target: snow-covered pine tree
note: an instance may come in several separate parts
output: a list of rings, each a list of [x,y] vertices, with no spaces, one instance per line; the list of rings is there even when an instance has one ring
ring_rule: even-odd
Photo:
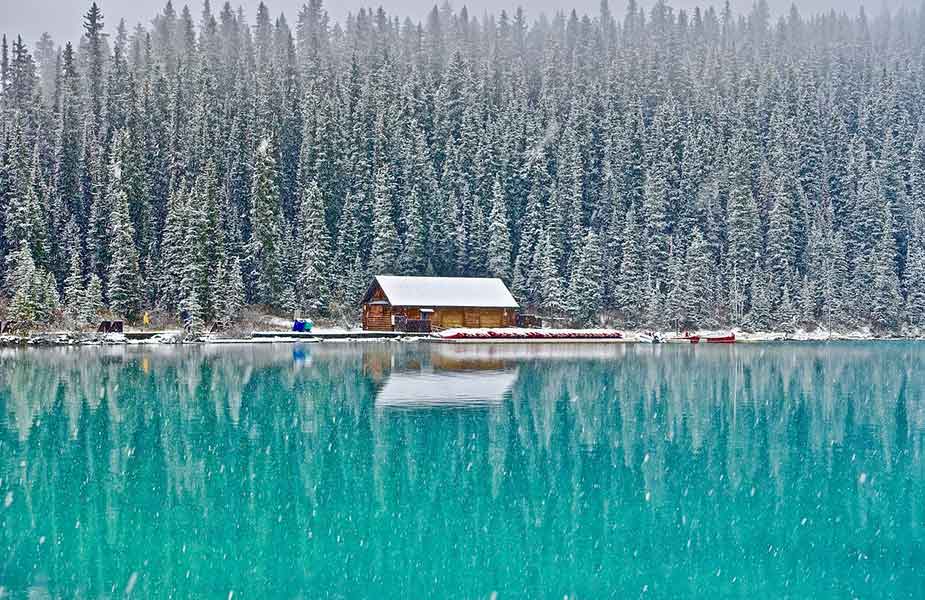
[[[899,280],[895,268],[896,244],[893,232],[892,216],[888,206],[883,207],[883,224],[881,236],[868,263],[872,280],[871,296],[869,300],[869,312],[871,325],[878,331],[894,331],[899,324],[899,317],[902,300],[899,287]]]
[[[674,194],[671,189],[672,149],[666,148],[652,167],[646,179],[644,191],[641,222],[645,224],[644,235],[644,244],[648,268],[654,279],[654,285],[661,290],[667,290],[669,280],[667,272],[670,248],[670,229],[669,214],[671,210],[670,197]]]
[[[436,275],[445,276],[453,274],[455,270],[456,250],[455,245],[455,224],[457,220],[457,203],[454,196],[449,192],[438,191],[435,199],[436,203],[428,242],[427,251],[430,266]]]
[[[110,245],[112,258],[108,271],[108,296],[111,308],[116,315],[132,321],[141,309],[141,285],[138,254],[134,241],[134,229],[129,212],[129,203],[125,190],[120,189],[119,174],[114,172],[112,185],[116,188],[112,198],[111,241]]]
[[[173,277],[179,277],[179,286],[174,290],[181,302],[193,294],[196,298],[196,304],[202,311],[201,317],[205,320],[213,318],[219,310],[217,306],[222,292],[217,285],[217,273],[224,261],[225,245],[217,190],[215,184],[215,165],[209,161],[197,177],[188,202],[181,216],[172,217],[171,227],[182,226],[184,231],[171,231],[172,235],[182,236],[182,252],[174,253],[170,258],[171,268],[177,270]]]
[[[111,214],[114,189],[107,186],[107,176],[121,169],[117,157],[113,157],[107,170],[104,160],[104,149],[86,123],[84,145],[90,147],[85,150],[84,187],[87,219],[86,243],[88,254],[88,264],[90,270],[100,276],[101,280],[106,281],[106,270],[110,260]]]
[[[767,331],[771,329],[772,325],[772,310],[770,294],[770,283],[769,278],[764,269],[759,267],[754,270],[754,275],[752,279],[751,296],[751,307],[747,317],[747,321],[750,327],[756,331]]]
[[[598,320],[603,304],[603,276],[602,251],[598,235],[592,230],[588,230],[585,236],[583,245],[579,250],[575,268],[572,273],[568,289],[569,301],[568,306],[571,317],[575,323],[582,326],[594,324]]]
[[[160,300],[166,308],[171,309],[176,308],[184,295],[183,286],[183,278],[186,267],[186,256],[187,252],[186,241],[188,221],[186,182],[179,182],[176,188],[169,196],[166,207],[165,221],[163,229],[159,264],[160,268],[159,277],[163,295]]]
[[[245,288],[242,275],[240,259],[235,258],[226,261],[221,267],[218,278],[220,294],[216,301],[216,320],[227,325],[238,320],[245,305]]]
[[[327,310],[331,291],[331,242],[325,217],[326,205],[322,192],[315,181],[310,181],[302,192],[298,225],[296,248],[300,255],[298,263],[298,296],[300,305],[308,311],[319,312]]]
[[[797,312],[797,324],[808,330],[814,330],[818,324],[818,304],[817,299],[820,293],[816,286],[817,281],[809,276],[805,276],[800,284],[799,292],[794,304]]]
[[[916,331],[925,330],[925,242],[922,238],[921,232],[911,237],[908,248],[908,257],[906,263],[906,285],[907,293],[905,305],[905,313],[907,325]]]
[[[708,327],[714,325],[713,318],[714,314],[713,307],[714,301],[715,267],[710,249],[706,242],[704,237],[699,228],[695,227],[691,235],[685,259],[684,271],[687,277],[686,306],[687,326],[693,328]]]
[[[41,321],[42,308],[40,291],[44,281],[43,277],[36,267],[28,241],[24,240],[20,243],[18,250],[10,256],[10,262],[15,266],[8,276],[8,284],[13,296],[8,309],[10,319],[23,325],[30,326]]]
[[[563,315],[568,311],[566,283],[563,278],[561,265],[558,257],[562,255],[559,244],[554,241],[552,232],[546,231],[543,236],[538,266],[540,281],[539,298],[540,304],[550,315],[557,316]]]
[[[667,321],[672,328],[679,328],[689,322],[688,309],[688,275],[685,269],[685,254],[680,237],[676,237],[671,240],[666,274],[668,282],[667,291],[665,298],[665,305]]]
[[[193,337],[203,332],[205,326],[204,311],[195,294],[190,294],[182,300],[179,307],[181,313],[185,318],[183,325],[187,333]]]
[[[87,324],[95,325],[97,320],[100,315],[106,308],[103,299],[102,281],[96,273],[91,273],[81,305],[80,316],[83,322]]]
[[[524,252],[518,253],[514,261],[512,278],[510,289],[512,294],[521,305],[528,305],[532,304],[532,296],[528,281],[529,258],[526,257],[526,248]]]
[[[774,184],[774,202],[771,208],[768,228],[766,258],[770,279],[772,304],[777,305],[781,302],[784,291],[791,287],[792,283],[790,279],[796,268],[797,242],[795,238],[795,210],[792,200],[792,196],[782,178]]]
[[[250,286],[250,298],[257,303],[272,304],[278,300],[282,289],[282,218],[280,212],[280,194],[277,181],[278,175],[275,154],[275,146],[271,138],[265,138],[258,144],[255,166],[251,186],[251,205],[249,214],[250,238],[246,245],[246,259],[249,274],[247,281]]]
[[[209,272],[207,248],[212,242],[207,233],[207,225],[204,178],[200,175],[191,193],[190,200],[186,208],[186,228],[183,246],[183,259],[180,277],[179,295],[181,310],[188,305],[187,299],[194,298],[196,307],[200,310],[199,318],[205,320],[207,311],[206,306],[210,301],[210,281],[215,274]]]
[[[727,268],[735,270],[740,283],[745,287],[751,282],[754,264],[759,255],[760,245],[760,226],[755,198],[748,187],[739,182],[735,182],[729,192],[727,227],[726,233],[728,240],[728,263]]]
[[[428,256],[428,240],[427,225],[422,198],[415,187],[410,193],[407,203],[407,213],[405,217],[406,227],[402,249],[399,258],[399,270],[403,273],[409,275],[422,275],[427,272],[429,263]]]
[[[387,167],[382,167],[377,171],[373,218],[373,238],[369,264],[371,270],[376,274],[395,274],[397,270],[397,265],[399,250],[399,237],[393,214],[393,202],[391,194],[391,182]]]
[[[774,314],[773,322],[776,330],[786,332],[794,332],[799,318],[798,313],[798,308],[793,301],[789,285],[783,288],[781,300]]]
[[[617,293],[618,305],[623,314],[627,325],[631,327],[639,324],[645,305],[644,300],[647,288],[645,276],[646,272],[645,257],[639,227],[634,209],[630,208],[626,218],[623,236],[623,253],[617,284]]]
[[[488,268],[489,274],[509,282],[511,277],[511,259],[512,247],[507,212],[507,203],[503,193],[500,181],[496,179],[493,188],[492,204],[489,227],[490,231],[488,253]]]
[[[17,266],[15,260],[17,256],[25,257],[21,252],[21,244],[24,240],[30,247],[30,254],[35,261],[45,255],[45,229],[43,212],[40,205],[37,190],[39,184],[36,157],[30,152],[20,118],[13,118],[13,125],[8,153],[8,164],[7,171],[9,180],[4,206],[0,204],[0,209],[4,214],[4,224],[3,239],[9,252],[6,257],[5,272],[9,274],[16,270]],[[12,291],[12,287],[8,285],[7,289]]]
[[[75,324],[80,321],[80,315],[81,307],[85,294],[84,280],[82,266],[79,252],[73,250],[71,254],[69,274],[64,283],[64,298],[65,314],[68,319]]]
[[[475,276],[485,276],[488,270],[489,232],[488,224],[481,200],[472,195],[470,212],[471,218],[468,236],[469,244],[468,262],[469,274]]]
[[[646,283],[641,293],[644,309],[644,313],[642,319],[642,324],[649,328],[660,329],[665,328],[670,326],[670,318],[665,314],[666,296],[663,292],[655,283],[655,279],[651,273],[646,272]]]
[[[610,206],[601,208],[604,210],[609,210],[611,214],[604,224],[600,237],[604,259],[603,264],[604,272],[603,277],[604,297],[603,304],[608,307],[615,307],[618,302],[618,286],[619,276],[623,255],[623,239],[625,223],[625,208],[617,198],[609,198]]]
[[[836,327],[855,325],[857,316],[853,316],[850,308],[852,301],[849,295],[849,269],[847,245],[840,230],[833,235],[829,254],[824,263],[825,267],[821,278],[822,292],[822,314],[823,324],[829,331]]]
[[[295,247],[293,236],[289,228],[283,227],[282,232],[281,272],[291,275],[282,279],[279,298],[275,304],[291,315],[300,308],[298,275],[299,263],[301,258],[300,253]]]
[[[39,283],[40,287],[39,294],[41,310],[41,319],[46,323],[53,323],[58,317],[58,313],[61,306],[61,300],[58,291],[58,285],[54,275],[50,272],[42,269]]]
[[[851,256],[854,261],[862,261],[873,253],[875,248],[881,239],[884,225],[882,208],[886,205],[883,187],[878,165],[872,164],[863,170],[854,199],[854,203],[850,207],[850,223],[843,229]]]

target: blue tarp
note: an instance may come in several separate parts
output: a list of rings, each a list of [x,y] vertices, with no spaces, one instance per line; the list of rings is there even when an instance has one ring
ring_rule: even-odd
[[[309,320],[295,320],[293,324],[292,331],[301,333],[308,332],[312,331],[313,323]]]

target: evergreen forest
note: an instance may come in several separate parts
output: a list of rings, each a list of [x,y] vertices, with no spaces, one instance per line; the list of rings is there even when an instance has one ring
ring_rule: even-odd
[[[246,306],[351,321],[373,274],[492,276],[503,278],[526,310],[583,324],[662,328],[830,329],[912,333],[925,329],[925,8],[880,14],[772,14],[764,0],[742,15],[722,6],[678,11],[662,0],[613,13],[605,0],[596,14],[529,15],[521,10],[477,17],[445,3],[419,22],[373,8],[334,23],[319,0],[309,0],[296,15],[275,14],[262,3],[255,15],[207,1],[193,7],[168,4],[146,24],[132,25],[89,5],[78,41],[42,36],[34,45],[7,31],[0,49],[0,295],[7,317],[20,322],[90,324],[107,312],[133,322],[146,310],[189,315],[197,323],[234,321]]]

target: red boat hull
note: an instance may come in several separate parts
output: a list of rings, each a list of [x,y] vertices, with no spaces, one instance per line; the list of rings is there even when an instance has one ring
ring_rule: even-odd
[[[736,339],[734,333],[727,336],[709,337],[694,336],[690,335],[678,338],[674,338],[673,341],[688,342],[692,344],[704,343],[723,344],[730,344],[735,343]]]

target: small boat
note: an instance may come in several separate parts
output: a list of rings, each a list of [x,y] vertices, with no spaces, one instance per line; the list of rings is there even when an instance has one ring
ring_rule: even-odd
[[[725,344],[730,344],[735,343],[736,339],[735,334],[730,334],[726,336],[718,336],[710,337],[686,334],[680,337],[671,338],[668,340],[672,343],[687,343],[696,344],[700,343]]]
[[[708,337],[705,339],[706,343],[723,344],[732,344],[736,342],[735,334],[731,334],[726,336]]]
[[[623,340],[622,332],[606,329],[526,329],[510,328],[488,329],[467,329],[462,328],[445,330],[434,334],[432,338],[448,341],[578,341],[606,341]]]
[[[638,342],[643,343],[650,343],[652,344],[661,343],[661,340],[657,334],[653,332],[645,332],[639,334],[637,338]]]
[[[667,341],[670,343],[687,343],[696,344],[701,341],[701,337],[696,335],[692,335],[686,332],[682,336],[674,337],[668,339]]]

